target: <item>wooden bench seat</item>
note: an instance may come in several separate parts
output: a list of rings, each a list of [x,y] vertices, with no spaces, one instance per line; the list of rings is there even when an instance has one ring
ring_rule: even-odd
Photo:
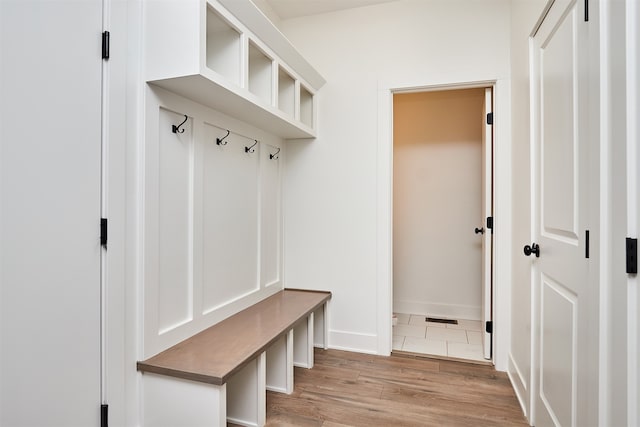
[[[313,336],[313,313],[324,306],[331,297],[331,292],[285,289],[253,305],[199,333],[146,360],[137,363],[138,370],[153,376],[144,375],[144,393],[149,394],[152,416],[144,418],[167,421],[173,417],[166,413],[167,408],[153,409],[162,404],[163,396],[167,396],[165,405],[177,405],[176,398],[171,399],[171,383],[157,377],[160,376],[209,384],[216,387],[212,399],[218,399],[212,425],[221,424],[227,417],[226,405],[235,406],[237,402],[228,401],[226,385],[233,382],[244,383],[233,387],[240,389],[238,399],[252,401],[244,394],[257,395],[257,416],[248,416],[249,420],[229,417],[230,420],[248,425],[262,425],[266,415],[259,412],[265,411],[262,395],[266,394],[267,370],[266,352],[274,347],[283,347],[276,352],[284,355],[278,357],[286,362],[287,366],[279,369],[290,371],[290,382],[292,390],[293,362],[293,330],[302,322],[307,321],[303,329],[306,342],[302,345],[311,348],[310,354],[312,358]],[[243,414],[247,412],[254,413],[252,408],[238,410]],[[188,425],[186,420],[180,420],[181,425]],[[275,345],[282,340],[282,345]],[[323,337],[326,341],[326,330]]]

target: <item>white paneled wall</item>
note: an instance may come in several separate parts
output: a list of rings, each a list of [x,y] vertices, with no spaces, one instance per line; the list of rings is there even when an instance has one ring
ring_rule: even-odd
[[[262,144],[260,154],[261,163],[260,168],[261,174],[260,178],[261,214],[261,246],[260,259],[261,263],[260,282],[263,287],[276,285],[280,283],[281,248],[282,250],[281,238],[282,230],[280,217],[282,217],[280,189],[280,162],[281,148],[273,145]]]
[[[259,148],[256,144],[248,153],[244,149],[253,145],[255,141],[232,134],[225,139],[226,145],[216,145],[216,138],[222,138],[227,132],[205,122],[204,127],[204,142],[201,147],[202,151],[202,191],[203,213],[202,243],[203,253],[203,311],[207,313],[238,297],[258,289],[258,182]]]
[[[281,159],[284,155],[282,139],[157,87],[149,86],[147,95],[145,145],[140,177],[144,191],[143,213],[144,255],[140,268],[144,277],[144,357],[148,357],[270,295],[282,288],[282,258]],[[171,128],[185,120],[185,114],[188,120],[174,133]]]

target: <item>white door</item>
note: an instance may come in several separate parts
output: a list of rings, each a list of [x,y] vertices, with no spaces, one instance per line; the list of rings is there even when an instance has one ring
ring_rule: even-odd
[[[627,237],[638,239],[640,236],[640,123],[638,119],[640,115],[640,83],[638,77],[640,70],[640,4],[634,0],[626,0],[626,47],[627,85],[627,181],[628,185],[627,194]],[[640,425],[640,275],[630,273],[627,280],[627,349],[627,386],[628,390],[627,403],[627,425]],[[637,272],[637,252],[635,266]]]
[[[0,9],[0,271],[0,426],[44,426],[85,427],[100,425],[100,251],[101,91],[101,52],[102,0],[65,1],[0,0]]]
[[[482,202],[482,208],[484,228],[484,232],[482,240],[482,317],[483,339],[483,354],[484,358],[490,360],[492,357],[492,329],[487,328],[487,324],[492,324],[492,247],[493,229],[489,229],[488,218],[493,221],[492,204],[493,185],[492,176],[493,138],[493,121],[492,88],[485,88],[485,99],[483,111],[483,118],[482,153],[483,158],[482,167],[482,189],[483,193]]]
[[[533,241],[524,247],[524,253],[531,257],[534,292],[534,310],[537,357],[535,364],[536,380],[534,424],[538,426],[584,426],[597,424],[597,420],[587,418],[589,405],[597,404],[597,395],[592,395],[587,367],[590,358],[597,354],[597,343],[588,336],[598,332],[589,332],[589,270],[591,266],[588,258],[587,233],[589,226],[588,197],[588,155],[589,139],[587,115],[588,64],[587,59],[588,36],[582,1],[555,0],[533,39],[532,112],[533,146],[535,150],[532,181],[535,185],[533,211]]]

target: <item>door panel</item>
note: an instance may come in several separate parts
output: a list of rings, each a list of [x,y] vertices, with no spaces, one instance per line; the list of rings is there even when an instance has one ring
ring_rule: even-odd
[[[541,57],[542,135],[542,215],[541,219],[543,232],[548,238],[569,238],[574,244],[577,240],[576,208],[577,194],[576,160],[579,156],[577,141],[574,131],[576,123],[576,109],[575,76],[574,71],[575,67],[574,54],[576,50],[575,27],[575,13],[571,13],[561,23],[557,30],[551,34],[541,48]]]
[[[546,412],[554,415],[559,425],[570,426],[573,418],[573,403],[572,398],[576,393],[575,387],[576,383],[575,359],[576,355],[575,347],[577,336],[575,316],[576,312],[576,295],[547,275],[542,274],[541,279],[540,338],[540,364],[541,368],[540,385],[540,396]]]
[[[584,371],[588,357],[598,350],[588,339],[588,282],[589,260],[585,258],[585,230],[589,228],[588,195],[588,142],[586,114],[587,98],[587,37],[583,15],[583,2],[555,0],[533,40],[533,124],[535,157],[532,178],[536,184],[534,211],[534,241],[540,245],[540,258],[532,256],[533,284],[536,294],[534,310],[537,326],[536,344],[538,351],[536,370],[538,380],[534,421],[536,426],[558,425],[571,426],[592,424],[585,418],[589,389]]]
[[[2,123],[0,142],[0,346],[0,426],[94,426],[99,424],[100,392],[100,251],[101,91],[101,52],[102,4],[101,0],[57,1],[1,0],[0,5],[0,119]]]

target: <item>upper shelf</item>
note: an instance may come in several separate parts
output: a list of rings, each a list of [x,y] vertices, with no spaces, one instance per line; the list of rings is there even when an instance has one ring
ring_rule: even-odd
[[[147,81],[249,123],[287,139],[316,137],[317,92],[326,82],[250,0],[184,0],[179,1],[150,1],[145,3],[145,73]]]

